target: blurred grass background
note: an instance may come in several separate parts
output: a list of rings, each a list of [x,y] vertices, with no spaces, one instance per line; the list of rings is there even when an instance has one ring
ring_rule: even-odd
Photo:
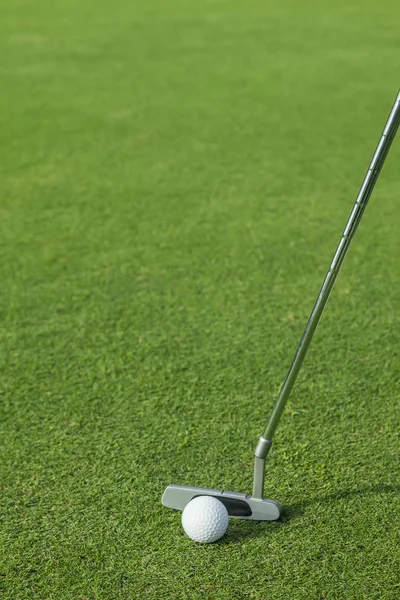
[[[232,521],[227,536],[212,547],[195,545],[182,533],[179,514],[160,507],[162,489],[171,482],[251,491],[254,446],[280,387],[399,86],[399,9],[391,2],[279,2],[209,0],[199,4],[189,0],[48,1],[2,0],[0,7],[0,306],[1,504],[0,587],[3,599],[78,600],[141,598],[241,600],[396,598],[399,593],[400,489],[398,453],[399,437],[399,142],[395,142],[323,318],[276,437],[267,472],[267,494],[286,505],[282,522],[262,524]]]

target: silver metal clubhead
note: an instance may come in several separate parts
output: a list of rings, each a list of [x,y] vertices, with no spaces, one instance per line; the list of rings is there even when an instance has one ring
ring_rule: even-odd
[[[166,489],[162,498],[162,503],[165,507],[179,510],[183,510],[188,503],[194,498],[200,496],[212,496],[217,498],[224,504],[228,511],[229,517],[251,520],[277,520],[281,516],[283,509],[282,505],[274,500],[264,499],[258,499],[242,493],[215,489],[171,484]]]

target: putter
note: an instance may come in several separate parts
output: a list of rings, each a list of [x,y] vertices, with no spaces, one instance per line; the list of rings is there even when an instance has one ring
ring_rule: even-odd
[[[250,520],[276,520],[281,516],[283,508],[281,504],[273,500],[264,498],[265,461],[271,447],[274,434],[322,313],[362,216],[400,123],[400,91],[399,91],[370,164],[347,223],[303,334],[263,435],[259,439],[255,451],[254,479],[252,496],[243,493],[216,489],[171,484],[166,489],[162,498],[162,504],[166,507],[181,510],[195,497],[208,495],[216,497],[226,506],[229,516]]]

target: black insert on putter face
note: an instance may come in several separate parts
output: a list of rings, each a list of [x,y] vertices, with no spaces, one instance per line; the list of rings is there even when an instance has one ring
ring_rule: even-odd
[[[248,503],[243,500],[227,497],[222,494],[220,495],[215,495],[211,496],[219,500],[226,508],[228,512],[229,516],[236,517],[251,517],[252,513],[251,509]],[[206,494],[199,494],[195,496],[194,495],[193,499],[197,497],[203,496]]]

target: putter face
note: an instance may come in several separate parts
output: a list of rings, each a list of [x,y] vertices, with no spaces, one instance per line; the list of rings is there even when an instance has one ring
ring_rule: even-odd
[[[166,507],[178,510],[183,510],[188,503],[194,498],[200,496],[212,496],[217,498],[224,504],[228,511],[229,517],[239,518],[249,520],[277,520],[281,516],[283,508],[281,504],[273,500],[265,499],[257,499],[243,493],[215,489],[171,484],[166,489],[162,498],[162,504]]]

